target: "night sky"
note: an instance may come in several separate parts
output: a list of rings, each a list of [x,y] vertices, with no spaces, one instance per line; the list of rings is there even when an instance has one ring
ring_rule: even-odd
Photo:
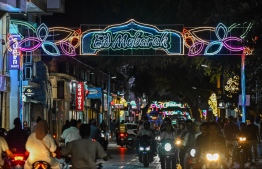
[[[169,13],[175,13],[176,9],[173,9],[178,6],[179,1],[171,1],[173,7],[167,8],[163,7],[163,1],[155,0],[107,0],[65,0],[65,13],[55,13],[52,15],[42,16],[42,22],[46,23],[48,27],[57,26],[74,27],[78,27],[82,24],[104,24],[108,25],[112,24],[116,24],[128,21],[130,19],[134,19],[138,21],[143,23],[156,24],[162,23],[163,24],[171,23],[175,23],[174,15]],[[168,18],[163,16],[163,15],[168,15]]]

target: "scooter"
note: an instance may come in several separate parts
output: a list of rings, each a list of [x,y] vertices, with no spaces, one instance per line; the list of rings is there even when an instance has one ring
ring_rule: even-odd
[[[125,144],[126,145],[127,138],[128,134],[124,133],[119,133],[117,144],[118,146],[119,144],[122,148]]]
[[[160,150],[159,155],[161,163],[161,168],[164,169],[171,169],[175,168],[179,161],[179,154],[178,156],[179,150],[174,146],[173,141],[169,140],[165,140],[160,143]]]
[[[149,165],[153,160],[152,141],[149,137],[150,136],[144,135],[146,136],[142,136],[139,140],[139,162],[143,163],[144,167],[148,167]]]

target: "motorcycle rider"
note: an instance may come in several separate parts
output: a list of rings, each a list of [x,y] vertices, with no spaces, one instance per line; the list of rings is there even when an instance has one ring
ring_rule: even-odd
[[[90,138],[92,139],[99,140],[101,136],[101,130],[97,127],[97,123],[96,120],[92,120],[90,128]]]
[[[200,126],[200,131],[202,133],[198,135],[196,139],[196,148],[197,152],[201,152],[203,149],[205,145],[206,144],[203,144],[205,141],[208,135],[209,129],[209,123],[207,122],[203,122]],[[200,155],[199,153],[198,155]]]
[[[246,123],[240,123],[240,130],[238,134],[239,137],[246,137],[247,136],[246,127],[247,126]],[[238,145],[237,147],[237,144],[234,148],[232,155],[232,161],[230,165],[230,168],[233,168],[234,164],[234,162],[236,159],[236,153]]]
[[[12,156],[12,152],[10,151],[6,141],[1,135],[0,137],[0,168],[6,168],[3,166],[7,164],[4,163],[7,163],[3,160],[2,155],[3,154],[1,153],[6,152],[9,157]]]
[[[151,138],[149,139],[154,139],[154,135],[151,129],[150,128],[150,122],[146,120],[145,122],[144,120],[143,126],[144,127],[140,129],[137,134],[136,138],[137,138],[136,142],[136,146],[137,156],[139,153],[139,138],[140,138],[145,135],[149,136]],[[156,145],[153,141],[153,152],[155,152],[155,149]]]
[[[208,126],[209,124],[208,136],[206,140],[203,140],[202,144],[206,145],[202,147],[202,152],[207,152],[211,150],[218,152],[219,152],[221,159],[221,165],[222,165],[224,169],[228,169],[228,167],[226,163],[225,159],[223,159],[224,154],[225,156],[226,150],[226,142],[224,138],[220,135],[221,131],[219,125],[215,122],[209,122]],[[202,167],[204,163],[204,161],[200,160],[198,164],[199,165],[200,165],[202,169]]]
[[[183,169],[185,168],[185,164],[184,162],[187,150],[195,146],[196,135],[196,131],[194,127],[193,121],[189,119],[185,121],[185,128],[182,132],[180,136],[181,141],[182,139],[182,144],[180,148],[180,152],[179,155],[181,163],[181,165]]]
[[[26,130],[22,129],[22,124],[20,120],[20,118],[15,118],[13,123],[15,126],[14,128],[8,131],[6,138],[6,142],[7,142],[9,147],[12,152],[17,154],[21,154],[25,153],[26,149],[25,146],[28,136],[28,134]]]
[[[65,144],[74,140],[80,139],[81,137],[79,133],[79,131],[77,127],[77,121],[74,119],[73,118],[70,122],[70,126],[72,127],[69,128],[64,130],[61,136],[62,139],[65,140]]]
[[[90,130],[91,130],[88,124],[82,124],[80,127],[80,134],[82,138],[82,139],[75,140],[67,144],[66,147],[62,148],[61,153],[61,155],[65,156],[70,154],[72,156],[71,158],[72,166],[73,168],[82,169],[82,168],[89,169],[96,169],[96,159],[99,158],[104,158],[102,159],[106,161],[108,160],[108,156],[99,143],[90,139]]]
[[[165,131],[161,132],[160,137],[160,142],[163,142],[165,140],[171,140],[172,142],[173,143],[175,139],[176,135],[177,137],[176,132],[171,123],[167,123],[166,125],[165,123]],[[160,157],[161,155],[160,151],[161,145],[159,145],[157,149],[159,150],[157,151]]]
[[[239,131],[239,127],[238,126],[233,120],[234,120],[233,116],[228,116],[228,122],[225,124],[223,129],[224,137],[226,141],[226,145],[228,149],[227,153],[226,155],[228,159],[230,155],[229,156],[230,152],[234,149],[233,148],[236,144],[237,135]]]

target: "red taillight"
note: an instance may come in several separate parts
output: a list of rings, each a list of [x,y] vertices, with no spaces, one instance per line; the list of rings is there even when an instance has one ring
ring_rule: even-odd
[[[124,137],[124,134],[120,134],[121,137]]]

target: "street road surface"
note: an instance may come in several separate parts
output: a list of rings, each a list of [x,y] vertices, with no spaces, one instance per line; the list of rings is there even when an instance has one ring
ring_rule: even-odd
[[[97,163],[103,163],[103,169],[144,169],[143,164],[138,161],[138,157],[135,156],[136,151],[135,150],[130,150],[126,149],[126,147],[121,148],[120,146],[116,145],[116,143],[112,140],[109,142],[108,151],[112,157],[112,159],[109,159],[109,161],[98,160]],[[161,169],[161,166],[159,162],[159,159],[156,155],[153,162],[148,165],[150,166],[146,168],[148,169]],[[260,161],[256,163],[255,169],[262,169],[262,160],[260,160]],[[239,167],[236,163],[234,167],[234,169],[239,168]]]

